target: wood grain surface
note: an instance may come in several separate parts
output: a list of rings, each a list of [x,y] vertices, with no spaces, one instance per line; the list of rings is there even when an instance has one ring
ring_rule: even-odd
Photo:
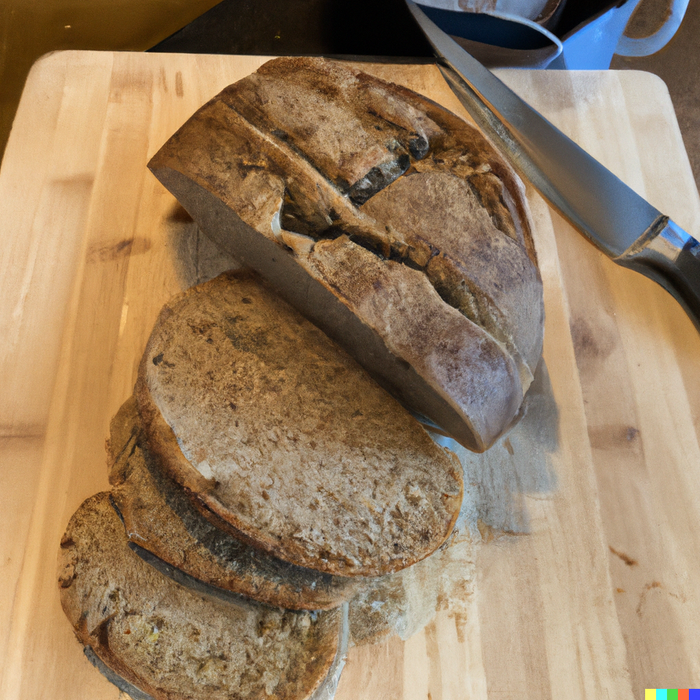
[[[481,540],[475,543],[475,580],[466,616],[440,614],[404,643],[397,638],[351,650],[337,700],[558,699],[642,699],[644,687],[700,687],[700,337],[673,299],[647,279],[609,263],[530,191],[546,305],[545,357],[557,422],[498,445],[492,456],[472,460],[470,481],[480,513]],[[0,173],[0,533],[0,699],[115,700],[120,694],[87,663],[59,606],[55,572],[58,542],[70,516],[85,497],[108,487],[104,448],[109,420],[132,389],[141,353],[160,306],[172,295],[216,272],[223,263],[201,241],[187,215],[146,169],[148,159],[198,106],[266,60],[254,57],[79,52],[59,52],[39,60],[29,77]],[[510,85],[650,201],[696,237],[700,234],[700,203],[665,85],[649,74],[630,72],[522,72],[501,73]],[[365,69],[416,89],[457,112],[463,113],[434,67],[371,64]],[[547,438],[545,465],[529,443]]]

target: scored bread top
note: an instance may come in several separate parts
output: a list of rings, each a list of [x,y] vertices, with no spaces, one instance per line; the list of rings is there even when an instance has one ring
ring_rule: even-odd
[[[509,428],[516,417],[541,354],[544,316],[542,290],[523,185],[493,147],[475,128],[419,94],[378,79],[351,65],[319,58],[285,57],[265,63],[257,72],[226,88],[183,125],[153,158],[148,166],[219,245],[270,280],[285,298],[344,347],[385,387],[417,412],[428,416],[471,450],[484,451]],[[435,342],[429,363],[415,364],[416,351],[396,338],[426,333],[418,318],[443,317],[452,329],[448,347]],[[366,291],[364,304],[357,304],[357,279],[344,268],[321,268],[316,261],[337,240],[352,270],[361,270],[368,255],[374,258],[376,285]],[[401,287],[430,288],[397,305],[385,291],[401,278]],[[492,358],[486,389],[472,390],[487,355]],[[481,351],[473,364],[467,351],[456,362],[455,346],[475,347]],[[291,271],[287,257],[304,272]]]
[[[62,539],[59,562],[60,602],[80,642],[91,647],[95,654],[114,672],[157,700],[189,700],[193,698],[259,700],[272,696],[281,700],[302,700],[309,697],[326,677],[337,650],[342,616],[338,610],[316,613],[285,611],[246,601],[228,602],[192,591],[158,572],[129,549],[121,522],[106,493],[100,493],[86,500],[73,516]]]
[[[109,439],[111,498],[123,521],[130,544],[146,550],[173,567],[203,582],[271,605],[292,609],[320,610],[334,608],[350,598],[357,590],[357,579],[337,577],[292,565],[242,542],[209,522],[192,504],[180,487],[159,470],[145,447],[135,400],[131,397],[122,406],[111,422]]]
[[[404,568],[426,557],[446,540],[458,515],[462,496],[461,468],[455,456],[438,447],[410,414],[378,386],[352,358],[260,281],[253,273],[230,272],[184,293],[162,309],[142,359],[135,393],[151,453],[170,477],[182,484],[203,513],[238,537],[290,563],[340,576],[379,575]]]

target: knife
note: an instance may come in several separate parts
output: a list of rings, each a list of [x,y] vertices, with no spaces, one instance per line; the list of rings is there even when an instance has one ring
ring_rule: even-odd
[[[444,32],[411,0],[405,0],[409,10],[432,46],[438,60],[437,64],[449,86],[480,128],[494,141],[516,170],[540,192],[544,198],[593,244],[619,265],[635,270],[657,282],[675,297],[700,331],[700,243],[635,192],[530,106]]]

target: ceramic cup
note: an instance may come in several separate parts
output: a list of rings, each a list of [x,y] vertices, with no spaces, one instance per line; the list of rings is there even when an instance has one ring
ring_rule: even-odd
[[[625,56],[645,56],[659,51],[674,36],[684,16],[689,0],[670,0],[670,6],[665,22],[652,36],[632,39],[624,34],[632,14],[644,0],[627,0],[621,4],[613,2],[587,17],[584,11],[574,14],[578,22],[572,27],[566,27],[558,20],[566,19],[565,2],[573,4],[578,0],[420,0],[421,7],[430,18],[480,61],[490,67],[553,68],[580,70],[609,68],[614,53]]]

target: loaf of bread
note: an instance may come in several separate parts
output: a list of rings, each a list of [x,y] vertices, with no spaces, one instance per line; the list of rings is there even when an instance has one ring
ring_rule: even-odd
[[[479,132],[426,98],[377,79],[349,65],[322,59],[287,58],[275,60],[228,88],[197,112],[152,159],[149,167],[191,213],[208,236],[254,270],[226,273],[171,300],[159,315],[141,362],[133,399],[126,402],[113,421],[108,447],[112,491],[87,499],[72,518],[61,543],[59,582],[63,609],[95,664],[157,700],[238,698],[296,700],[314,697],[333,667],[338,671],[347,629],[346,600],[362,587],[361,577],[383,577],[424,560],[446,542],[460,511],[463,487],[461,466],[454,455],[438,446],[401,403],[475,451],[487,449],[516,419],[542,350],[542,289],[522,184]]]
[[[523,188],[516,176],[477,130],[429,100],[402,87],[383,82],[347,64],[316,58],[279,58],[225,90],[199,110],[155,155],[148,166],[215,242],[266,277],[280,294],[344,347],[383,385],[415,412],[427,417],[470,449],[483,452],[514,422],[541,353],[543,330],[542,291]]]
[[[400,570],[426,557],[446,540],[458,516],[462,498],[461,466],[454,455],[437,446],[414,418],[332,340],[274,293],[254,273],[237,270],[189,290],[166,305],[156,322],[141,363],[135,393],[150,453],[157,459],[159,467],[182,487],[205,516],[240,539],[294,565],[338,576],[374,576]]]
[[[204,583],[274,606],[295,610],[319,610],[335,608],[353,596],[358,587],[356,580],[337,577],[288,564],[244,543],[216,527],[195,508],[180,487],[169,479],[156,465],[145,447],[135,400],[131,397],[120,409],[112,421],[108,446],[112,503],[123,520],[129,544],[138,554],[145,550],[166,564]]]
[[[59,581],[62,606],[80,642],[88,647],[110,670],[157,700],[212,700],[277,698],[281,700],[306,700],[325,679],[337,653],[342,616],[339,610],[317,613],[285,611],[245,601],[220,600],[185,588],[148,565],[128,547],[123,525],[106,492],[87,499],[72,518],[61,541]]]

